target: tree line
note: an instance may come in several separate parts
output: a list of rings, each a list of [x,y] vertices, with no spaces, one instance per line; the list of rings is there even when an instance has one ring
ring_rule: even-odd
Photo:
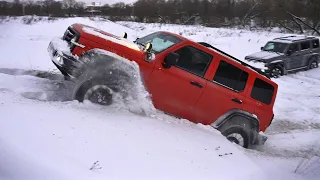
[[[107,4],[97,7],[88,7],[85,3],[74,0],[65,0],[59,1],[51,0],[22,2],[18,0],[12,2],[0,1],[0,15],[13,16],[32,15],[58,17],[81,16],[105,16],[112,20],[127,20],[141,22],[148,22],[184,24],[199,24],[212,27],[227,27],[240,26],[252,28],[257,27],[269,28],[280,27],[290,32],[298,32],[303,33],[308,30],[319,35],[320,23],[320,0],[227,0],[138,0],[133,4],[118,3],[111,5]]]

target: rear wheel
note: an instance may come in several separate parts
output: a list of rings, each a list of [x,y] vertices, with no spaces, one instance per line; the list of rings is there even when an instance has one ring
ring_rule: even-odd
[[[313,58],[308,65],[308,70],[311,69],[318,68],[318,62],[316,58]]]
[[[248,148],[250,140],[250,138],[247,132],[243,127],[240,126],[237,126],[229,128],[222,132],[222,136],[223,135],[231,142],[233,142],[245,148]]]

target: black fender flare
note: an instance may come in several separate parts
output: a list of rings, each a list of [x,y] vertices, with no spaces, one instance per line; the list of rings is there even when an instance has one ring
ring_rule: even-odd
[[[270,62],[267,67],[268,67],[268,71],[269,70],[274,67],[279,66],[281,69],[282,67],[283,74],[287,74],[287,71],[283,60],[275,60],[271,62]]]
[[[269,63],[269,67],[279,66],[284,69],[285,69],[284,61],[282,60],[276,60],[274,61],[273,61]]]
[[[314,57],[318,62],[319,64],[320,59],[320,55],[318,53],[314,53],[310,55],[310,58],[309,56],[307,63],[308,61],[307,65],[309,65],[311,62],[311,60],[312,62]]]
[[[260,122],[257,116],[254,115],[248,112],[238,109],[233,109],[218,118],[215,122],[210,125],[221,132],[223,131],[234,126],[235,125],[239,125],[244,128],[247,129],[251,136],[251,142],[255,142],[256,137],[260,130]]]
[[[81,63],[81,66],[77,69],[75,69],[74,73],[76,77],[78,77],[83,73],[85,72],[87,68],[94,69],[109,67],[115,70],[128,72],[139,71],[139,68],[137,64],[116,54],[102,49],[96,48],[87,51],[80,56],[79,55],[78,61],[82,62]]]

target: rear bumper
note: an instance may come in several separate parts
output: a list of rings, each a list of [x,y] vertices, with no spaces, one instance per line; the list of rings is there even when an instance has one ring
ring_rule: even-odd
[[[264,145],[268,138],[267,136],[257,133],[253,142],[251,143],[254,145]]]
[[[63,50],[59,49],[59,46],[55,45],[57,44],[51,41],[47,49],[49,53],[50,58],[53,63],[60,71],[64,76],[67,76],[73,78],[77,76],[75,72],[75,70],[79,68],[80,67],[82,63],[75,57],[70,53],[72,52],[64,52],[67,50]]]

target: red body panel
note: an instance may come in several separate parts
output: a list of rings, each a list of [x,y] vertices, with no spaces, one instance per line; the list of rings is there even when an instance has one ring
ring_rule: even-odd
[[[99,30],[95,30],[108,37],[107,39],[88,33],[83,30],[84,25],[74,24],[73,27],[82,35],[78,42],[85,45],[85,48],[76,47],[72,53],[79,56],[90,49],[97,48],[116,53],[118,55],[138,63],[142,75],[142,79],[152,97],[153,102],[156,108],[176,116],[184,118],[196,123],[211,124],[217,120],[220,116],[233,109],[239,109],[256,115],[260,121],[260,130],[265,131],[271,121],[273,114],[273,108],[278,88],[277,84],[268,79],[251,69],[241,65],[237,62],[222,54],[214,50],[205,47],[178,35],[169,33],[183,40],[182,42],[156,55],[155,59],[150,62],[145,60],[146,55],[142,50],[138,50],[107,40],[109,38],[114,38],[120,41],[127,40]],[[213,59],[204,77],[204,78],[192,74],[174,66],[168,69],[163,68],[162,63],[169,52],[172,52],[186,45],[190,45],[212,55]],[[242,69],[248,72],[249,76],[247,84],[243,92],[238,93],[216,83],[212,81],[220,60],[228,60],[229,63]],[[249,97],[255,77],[260,78],[274,86],[275,90],[271,105],[265,105]],[[243,104],[238,104],[232,101],[232,97],[242,100]],[[203,86],[202,88],[197,87],[190,84],[191,80]]]

